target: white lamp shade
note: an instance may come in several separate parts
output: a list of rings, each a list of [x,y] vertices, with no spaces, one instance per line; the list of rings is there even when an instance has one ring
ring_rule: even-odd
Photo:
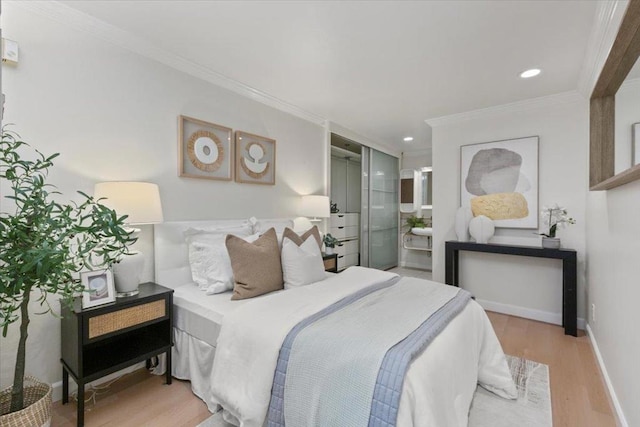
[[[117,215],[129,215],[125,222],[130,225],[143,224],[151,224],[163,222],[163,215],[158,185],[144,182],[104,182],[95,184],[94,193],[94,198],[97,200],[103,198],[99,203],[116,211]]]
[[[316,195],[308,195],[302,197],[302,201],[300,211],[300,215],[302,216],[318,218],[326,218],[330,217],[330,201],[328,196]]]

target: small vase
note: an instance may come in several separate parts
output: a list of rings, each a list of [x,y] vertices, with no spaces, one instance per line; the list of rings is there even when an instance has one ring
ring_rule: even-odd
[[[560,238],[556,237],[547,237],[543,236],[542,239],[542,247],[545,248],[555,249],[559,249],[561,245],[561,241]]]
[[[332,247],[326,247],[325,250],[325,254],[328,255],[333,255],[334,251],[334,248]]]
[[[483,215],[479,215],[471,220],[469,223],[469,232],[476,241],[478,243],[486,244],[489,240],[493,236],[495,231],[495,227],[491,219]]]
[[[455,230],[458,240],[459,241],[464,242],[469,241],[469,224],[473,217],[473,213],[469,207],[460,207],[457,211],[455,217]]]

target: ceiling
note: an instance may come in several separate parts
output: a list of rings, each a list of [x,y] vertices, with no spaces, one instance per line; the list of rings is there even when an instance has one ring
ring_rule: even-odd
[[[576,89],[595,18],[597,1],[221,1],[62,1],[67,5],[131,33],[156,46],[309,112],[318,115],[371,139],[403,151],[422,149],[430,145],[430,132],[425,119],[463,112]],[[541,76],[526,80],[519,78],[519,72],[534,67],[543,69]],[[411,135],[416,139],[410,144],[403,142],[403,137]]]

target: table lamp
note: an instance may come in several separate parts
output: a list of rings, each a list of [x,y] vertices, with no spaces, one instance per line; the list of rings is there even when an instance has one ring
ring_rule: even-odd
[[[94,195],[95,200],[101,199],[99,203],[114,210],[119,216],[126,215],[125,223],[133,233],[134,238],[138,236],[140,229],[130,227],[136,225],[161,223],[163,219],[161,202],[158,185],[144,182],[104,182],[95,184]],[[145,258],[141,251],[132,251],[118,262],[113,265],[113,271],[116,291],[118,297],[137,295]]]
[[[326,218],[330,217],[330,201],[328,196],[316,195],[307,195],[302,197],[300,212],[301,215],[305,217],[312,217],[311,222],[318,222],[322,220],[321,218]]]

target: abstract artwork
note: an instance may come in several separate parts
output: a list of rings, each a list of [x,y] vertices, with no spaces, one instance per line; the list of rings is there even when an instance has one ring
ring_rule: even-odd
[[[233,146],[231,141],[232,129],[222,126],[185,116],[179,116],[179,176],[184,177],[230,181],[233,176],[232,150]]]
[[[483,215],[493,220],[496,227],[507,228],[524,228],[537,229],[538,222],[538,136],[461,146],[461,175],[460,204],[471,208],[474,216]]]
[[[276,147],[276,141],[272,139],[240,131],[235,131],[236,151],[236,181],[242,183],[249,183],[269,185],[275,185]]]

